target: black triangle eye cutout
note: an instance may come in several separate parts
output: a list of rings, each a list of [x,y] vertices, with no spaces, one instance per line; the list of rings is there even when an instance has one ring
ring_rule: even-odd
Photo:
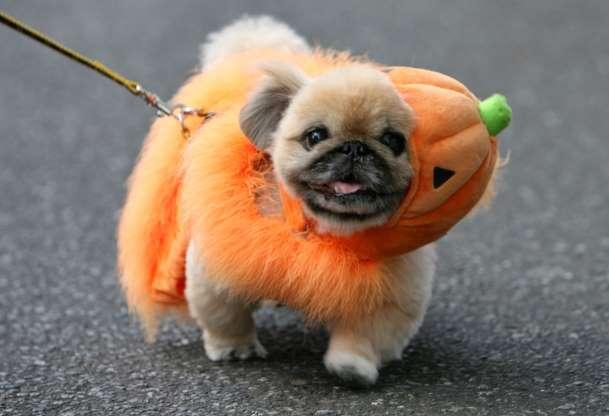
[[[433,185],[434,189],[438,188],[448,181],[449,179],[455,175],[455,171],[439,167],[434,167],[433,174]]]

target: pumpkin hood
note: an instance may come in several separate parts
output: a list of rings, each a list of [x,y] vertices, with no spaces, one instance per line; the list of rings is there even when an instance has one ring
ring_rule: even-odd
[[[450,77],[431,71],[416,68],[396,67],[390,70],[389,77],[404,100],[413,110],[415,127],[408,141],[409,153],[414,173],[412,182],[398,210],[386,225],[360,232],[348,237],[322,236],[323,239],[347,246],[361,257],[367,259],[375,259],[397,255],[413,250],[438,239],[445,234],[477,204],[494,172],[498,151],[496,138],[488,131],[492,129],[497,133],[507,125],[512,114],[503,97],[493,96],[482,103],[463,85]],[[286,219],[298,230],[313,228],[310,220],[305,218],[300,202],[282,189],[282,198]]]

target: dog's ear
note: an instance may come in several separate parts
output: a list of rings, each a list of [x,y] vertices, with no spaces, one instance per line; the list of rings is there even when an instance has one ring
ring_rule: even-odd
[[[297,68],[284,63],[275,62],[265,64],[262,68],[265,74],[260,84],[253,92],[240,112],[240,127],[245,134],[259,149],[266,150],[272,143],[273,135],[284,113],[293,97],[306,82],[306,76]]]

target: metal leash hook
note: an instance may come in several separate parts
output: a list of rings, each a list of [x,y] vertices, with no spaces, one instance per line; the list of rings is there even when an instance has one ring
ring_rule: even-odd
[[[207,112],[203,110],[181,104],[177,104],[177,105],[173,107],[171,111],[171,115],[180,123],[184,137],[187,139],[189,138],[191,134],[190,130],[186,127],[185,122],[187,117],[192,116],[198,117],[203,119],[203,121],[207,121],[216,114],[212,112]]]
[[[185,122],[188,116],[193,116],[201,118],[205,121],[216,115],[212,112],[207,112],[201,109],[188,106],[182,104],[178,104],[171,108],[168,104],[161,99],[155,94],[146,90],[138,84],[136,86],[136,95],[141,97],[145,100],[147,104],[157,110],[156,115],[158,117],[170,116],[177,120],[180,124],[185,139],[189,138],[191,134],[190,130],[186,127]]]
[[[181,104],[176,105],[172,108],[155,94],[146,90],[138,84],[136,86],[136,95],[142,97],[148,105],[156,109],[156,116],[159,117],[169,116],[177,120],[180,124],[185,139],[189,138],[191,134],[190,131],[185,124],[187,117],[194,116],[201,118],[205,121],[209,119],[215,115],[215,113],[192,107]]]
[[[204,110],[180,104],[171,107],[157,95],[144,89],[141,85],[137,84],[135,88],[137,96],[142,97],[148,105],[156,109],[156,116],[159,117],[169,116],[177,120],[180,124],[185,139],[189,138],[191,134],[185,123],[188,116],[195,116],[201,118],[205,121],[216,115],[214,113],[204,111]]]

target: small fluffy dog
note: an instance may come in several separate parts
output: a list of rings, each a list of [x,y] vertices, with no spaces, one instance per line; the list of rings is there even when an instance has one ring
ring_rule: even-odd
[[[257,337],[252,313],[264,300],[279,301],[302,311],[307,319],[327,325],[331,340],[323,361],[328,370],[342,379],[361,386],[375,383],[379,368],[388,361],[400,359],[404,348],[419,328],[430,298],[436,255],[430,242],[440,238],[478,203],[493,195],[492,179],[498,157],[497,135],[509,122],[511,111],[501,95],[480,102],[464,85],[447,76],[423,69],[400,67],[389,68],[344,54],[310,49],[305,41],[284,24],[267,17],[245,18],[209,36],[202,48],[202,72],[196,74],[177,92],[176,102],[214,113],[211,119],[192,116],[184,121],[191,135],[186,141],[179,124],[169,116],[154,122],[134,171],[119,227],[118,240],[120,277],[130,307],[140,315],[149,335],[153,333],[158,316],[170,311],[189,311],[203,331],[204,348],[211,361],[267,356]]]
[[[336,69],[317,77],[310,77],[288,64],[274,62],[265,64],[266,78],[251,95],[240,113],[241,130],[259,147],[271,155],[277,182],[284,185],[289,193],[302,201],[306,215],[314,220],[317,233],[346,235],[384,224],[395,212],[408,189],[413,176],[406,144],[413,125],[412,113],[383,71],[364,65],[353,65]],[[395,300],[355,323],[332,322],[328,324],[331,335],[330,344],[324,358],[326,368],[344,380],[369,386],[377,380],[379,367],[388,361],[400,359],[404,348],[420,326],[430,297],[436,257],[433,247],[429,245],[398,257],[385,260],[384,269],[390,280]],[[244,359],[253,356],[265,357],[267,353],[257,338],[252,314],[257,305],[232,296],[229,289],[206,277],[204,264],[197,254],[195,243],[191,242],[188,249],[186,272],[186,295],[189,311],[203,330],[205,351],[211,360]],[[268,17],[242,19],[209,36],[209,40],[202,48],[202,70],[222,61],[225,56],[251,48],[276,48],[305,52],[309,50],[307,43],[287,26]],[[272,212],[281,210],[278,198],[267,198],[263,211]]]

